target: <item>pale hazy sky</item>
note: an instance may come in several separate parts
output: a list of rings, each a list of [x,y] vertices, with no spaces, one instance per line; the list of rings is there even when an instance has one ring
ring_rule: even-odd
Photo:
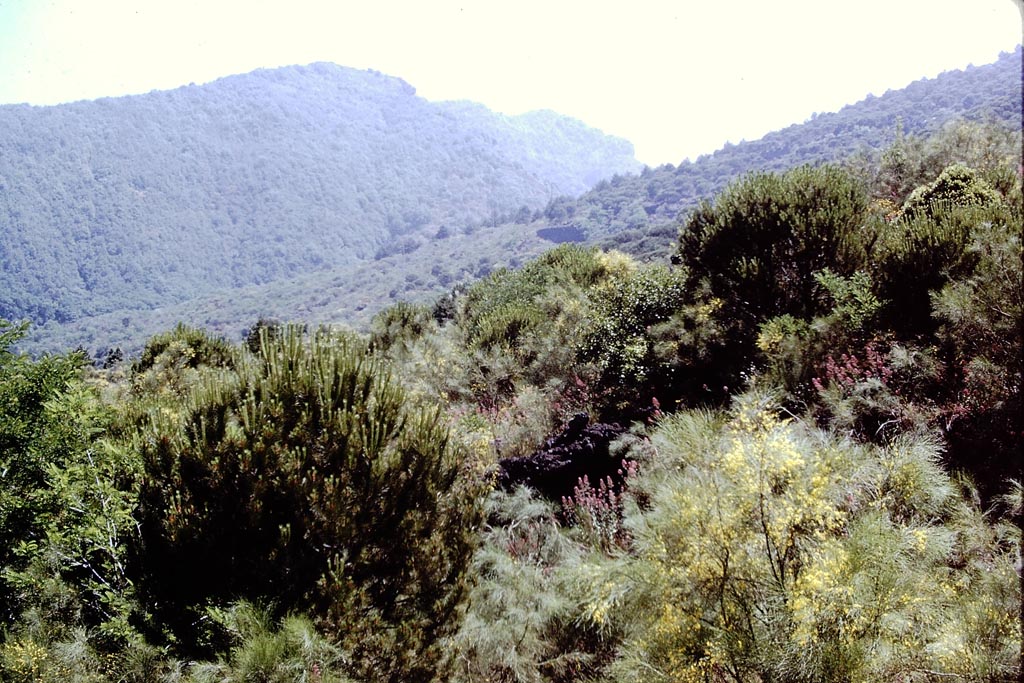
[[[1022,19],[1017,0],[861,0],[853,3],[824,0],[613,0],[173,0],[0,0],[0,103],[45,104],[171,88],[257,68],[327,61],[402,77],[427,99],[469,99],[510,114],[547,107],[634,142],[638,158],[648,164],[675,163],[807,118],[948,70],[989,63],[1021,42]]]

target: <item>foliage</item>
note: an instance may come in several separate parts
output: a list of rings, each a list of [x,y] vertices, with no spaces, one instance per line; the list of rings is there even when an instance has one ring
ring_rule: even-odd
[[[679,271],[662,266],[647,266],[612,278],[593,290],[584,325],[577,346],[577,355],[583,361],[595,363],[600,374],[600,382],[612,393],[611,400],[622,400],[622,396],[614,396],[619,387],[629,387],[628,393],[632,398],[637,394],[656,393],[672,384],[667,359],[662,358],[649,331],[650,327],[666,321],[683,305],[686,281]]]
[[[496,454],[505,457],[529,454],[545,436],[578,412],[597,409],[604,391],[596,377],[599,372],[577,354],[577,341],[586,328],[591,311],[587,304],[589,297],[613,278],[623,276],[636,265],[630,258],[614,253],[602,254],[593,249],[564,244],[518,270],[499,270],[450,300],[454,315],[434,334],[427,334],[403,350],[389,349],[389,353],[402,360],[402,367],[413,369],[424,393],[443,397],[457,415],[472,414],[474,422],[482,420],[492,434]]]
[[[939,327],[937,335],[950,372],[946,382],[950,388],[943,412],[943,422],[949,436],[951,448],[950,459],[954,465],[974,473],[984,494],[988,497],[1003,489],[1003,481],[1018,460],[1017,452],[1024,427],[1021,423],[1022,360],[1020,351],[1024,346],[1021,323],[1024,318],[1024,296],[1022,292],[1021,219],[1019,213],[1011,221],[996,223],[974,233],[969,249],[978,264],[969,277],[951,282],[932,294],[931,302]]]
[[[215,663],[201,663],[190,668],[184,680],[190,683],[222,682],[227,683],[257,681],[264,683],[346,683],[352,680],[343,673],[346,666],[346,654],[318,633],[309,619],[298,616],[287,616],[276,625],[269,612],[244,602],[236,604],[225,610],[211,610],[210,617],[220,623],[231,634],[232,646],[227,656]]]
[[[184,324],[152,337],[134,361],[89,369],[82,353],[31,358],[12,351],[26,327],[0,322],[0,681],[534,681],[997,681],[1020,677],[1020,486],[1014,466],[1020,438],[1022,297],[1019,132],[961,121],[924,140],[912,120],[889,149],[830,166],[747,175],[687,217],[671,267],[569,243],[523,264],[546,220],[561,234],[617,234],[638,253],[653,256],[671,212],[739,172],[742,144],[697,163],[611,178],[577,201],[562,197],[542,212],[519,206],[514,227],[491,205],[484,225],[437,224],[427,205],[388,216],[388,255],[346,280],[333,271],[206,301],[217,328],[238,337],[229,309],[247,308],[244,346]],[[577,488],[557,506],[525,490],[491,491],[496,459],[520,456],[525,464],[558,458],[567,439],[583,453],[599,431],[573,429],[590,418],[621,437],[607,451],[623,468],[611,477],[583,458]],[[278,323],[320,311],[336,315],[341,301],[371,321],[368,336]],[[317,299],[310,307],[276,309],[263,297],[290,288]],[[884,97],[859,104],[892,127]],[[433,306],[413,296],[436,286],[448,293]],[[815,117],[804,130],[845,122],[842,114]],[[774,149],[771,159],[781,164],[800,150]],[[136,332],[134,319],[118,317],[111,324]],[[747,150],[789,139],[773,133]]]
[[[870,276],[864,271],[857,271],[847,278],[832,272],[828,267],[814,273],[814,278],[821,287],[827,291],[833,302],[832,309],[829,315],[832,324],[841,326],[848,333],[860,332],[868,328],[882,304],[872,291]]]
[[[259,358],[237,362],[234,372],[207,377],[178,402],[154,407],[131,441],[142,455],[146,470],[139,511],[144,554],[139,558],[138,578],[145,599],[187,652],[202,641],[195,622],[208,605],[223,606],[236,599],[273,601],[278,615],[296,609],[312,613],[332,637],[354,653],[350,673],[382,680],[430,679],[443,669],[443,638],[456,626],[473,540],[469,532],[476,520],[475,483],[465,478],[466,453],[449,432],[435,408],[414,405],[388,375],[387,368],[353,339],[321,332],[306,340],[297,328],[287,328],[275,339],[264,338]]]
[[[762,326],[781,315],[808,321],[828,311],[820,295],[824,285],[840,283],[835,277],[850,277],[864,266],[868,247],[862,227],[867,216],[868,200],[862,184],[850,173],[837,167],[802,168],[780,174],[753,174],[731,185],[712,202],[706,202],[689,216],[680,232],[678,257],[686,267],[685,285],[692,305],[707,310],[722,328],[721,340],[711,357],[723,384],[734,387],[751,367]],[[823,280],[822,268],[828,268],[829,275]]]
[[[849,163],[864,175],[872,194],[882,206],[888,207],[894,215],[914,191],[931,182],[945,169],[958,164],[977,171],[985,181],[1004,196],[1013,184],[1014,173],[1012,167],[1016,158],[1020,155],[1021,141],[1019,128],[1011,121],[1006,125],[999,125],[993,118],[982,121],[957,118],[945,122],[938,130],[927,136],[905,135],[902,124],[898,120],[895,139],[880,154],[877,159],[854,158]]]
[[[133,364],[133,371],[136,375],[152,371],[158,366],[173,366],[179,369],[190,368],[194,369],[200,366],[220,366],[229,365],[232,360],[232,352],[228,344],[223,340],[212,337],[206,331],[179,324],[172,331],[155,336],[148,341],[140,356]]]
[[[519,341],[543,321],[551,317],[542,307],[541,296],[557,287],[567,289],[569,294],[576,290],[588,288],[605,279],[621,266],[609,257],[599,254],[595,249],[569,245],[563,245],[549,251],[517,271],[499,270],[467,291],[459,319],[460,324],[467,332],[470,345],[485,348],[500,344],[516,348],[520,347]]]
[[[906,338],[933,332],[934,326],[930,314],[930,294],[952,281],[969,276],[977,263],[977,253],[969,248],[977,232],[989,230],[989,226],[1011,223],[1012,219],[1007,206],[979,181],[967,187],[964,194],[956,194],[957,183],[936,185],[944,194],[942,201],[928,202],[930,185],[915,199],[908,201],[908,207],[926,206],[930,208],[909,210],[882,231],[876,250],[875,279],[878,283],[879,294],[887,303],[883,312],[883,323]],[[978,203],[979,193],[989,201],[987,205]],[[952,177],[962,179],[966,177],[957,169]]]
[[[245,345],[251,352],[255,354],[260,352],[260,344],[265,335],[270,338],[274,338],[281,330],[282,326],[281,322],[277,320],[263,316],[260,316],[256,322],[247,330],[244,336],[244,341]]]
[[[652,437],[658,457],[644,468],[634,486],[646,494],[647,505],[629,508],[626,523],[634,538],[635,553],[601,572],[591,593],[591,614],[612,615],[627,634],[622,656],[612,667],[615,680],[841,680],[892,680],[930,672],[976,680],[1016,676],[1019,591],[1012,563],[1020,531],[1003,523],[990,526],[939,466],[936,443],[925,437],[907,437],[886,448],[866,448],[835,439],[778,416],[769,400],[756,394],[740,397],[728,416],[683,412],[665,420]]]
[[[373,320],[370,342],[371,346],[386,352],[396,345],[408,345],[420,337],[430,328],[433,318],[431,309],[424,305],[417,305],[402,301],[380,312]]]
[[[34,349],[119,347],[135,355],[145,340],[183,320],[231,339],[258,317],[367,326],[375,313],[401,299],[423,302],[502,266],[518,267],[551,245],[536,235],[540,229],[569,227],[584,232],[588,244],[629,253],[643,261],[667,262],[681,217],[740,177],[755,171],[783,172],[802,165],[840,162],[864,150],[862,166],[874,167],[901,119],[907,146],[907,169],[891,199],[898,207],[909,192],[952,163],[964,163],[983,172],[993,188],[1000,185],[987,171],[1017,157],[1020,147],[1020,51],[993,64],[940,75],[707,155],[631,174],[632,166],[601,162],[599,178],[583,170],[583,184],[542,210],[550,195],[528,182],[522,170],[550,179],[565,172],[577,155],[561,152],[580,141],[588,153],[603,148],[615,160],[617,142],[581,137],[539,117],[533,123],[550,135],[497,135],[503,125],[478,107],[456,104],[446,113],[408,94],[408,86],[379,75],[352,73],[324,65],[265,72],[171,93],[63,108],[9,108],[11,160],[21,159],[20,145],[31,144],[48,166],[6,173],[9,200],[22,205],[19,218],[6,221],[0,239],[20,268],[0,294],[0,308],[43,321],[22,345]],[[73,121],[98,117],[103,106],[130,116],[76,135]],[[409,237],[422,245],[414,251],[373,261],[370,256]],[[43,215],[65,224],[79,214],[90,217],[57,235],[41,224]],[[21,180],[41,191],[26,205],[9,191]],[[96,155],[87,158],[75,140],[89,140]],[[508,158],[530,159],[518,172],[505,164]],[[26,269],[29,252],[49,265]],[[195,245],[210,245],[198,250],[216,263],[197,263]],[[63,170],[87,168],[86,176],[67,177]],[[134,152],[113,157],[120,140]],[[925,141],[938,130],[945,138],[940,144]],[[178,239],[194,229],[203,233],[190,240]],[[180,130],[180,142],[166,139],[171,130]],[[83,292],[83,276],[95,285]],[[347,180],[320,184],[325,177]],[[174,159],[189,159],[180,169]]]
[[[868,204],[862,186],[844,171],[834,167],[813,168],[805,167],[780,175],[754,174],[730,186],[711,203],[705,203],[688,218],[680,234],[680,256],[689,269],[689,283],[709,282],[711,295],[726,301],[725,311],[736,318],[739,329],[785,313],[804,316],[813,312],[816,273],[825,264],[843,276],[860,266],[864,257],[857,237]]]
[[[911,218],[922,214],[934,218],[937,206],[986,206],[999,205],[1001,196],[983,180],[979,178],[977,172],[967,166],[956,164],[945,168],[935,180],[914,190],[904,203],[901,214]]]
[[[137,538],[133,511],[136,503],[140,470],[138,460],[105,438],[114,416],[82,378],[83,358],[77,354],[33,360],[11,353],[8,345],[25,329],[4,324],[0,352],[0,505],[0,604],[5,628],[0,633],[0,680],[93,680],[97,672],[113,668],[125,647],[144,647],[133,624],[141,616],[127,568],[130,546]]]
[[[454,643],[456,654],[455,682],[498,681],[505,683],[566,682],[596,676],[613,657],[618,636],[612,631],[592,627],[578,618],[580,585],[587,578],[576,571],[587,549],[566,537],[550,504],[533,497],[529,491],[522,488],[510,494],[496,491],[488,499],[488,524],[483,531],[483,541],[474,561],[477,580],[471,594],[466,619]]]
[[[4,623],[13,623],[23,607],[16,576],[46,543],[48,522],[69,502],[53,497],[50,490],[51,479],[66,466],[73,466],[86,457],[95,431],[103,425],[103,418],[95,413],[78,381],[84,360],[80,355],[50,356],[34,361],[23,355],[13,353],[10,348],[24,332],[27,326],[0,321],[0,486],[0,567],[4,571],[0,581],[0,606]],[[83,415],[76,415],[73,408],[83,409]]]

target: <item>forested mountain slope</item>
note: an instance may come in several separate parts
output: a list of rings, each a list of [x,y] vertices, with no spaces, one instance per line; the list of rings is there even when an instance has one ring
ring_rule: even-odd
[[[877,155],[896,139],[898,127],[904,135],[922,139],[955,120],[998,123],[1010,130],[1021,131],[1021,47],[1011,53],[1002,54],[996,63],[943,73],[934,79],[919,79],[905,88],[866,98],[837,112],[814,115],[810,120],[768,134],[758,140],[726,145],[715,153],[690,161],[644,170],[641,174],[610,178],[579,198],[563,197],[551,203],[536,223],[537,227],[571,226],[579,230],[578,239],[615,247],[642,257],[660,256],[675,238],[677,217],[696,206],[700,199],[715,195],[732,180],[750,171],[781,171],[804,164],[814,164]]]
[[[508,118],[471,103],[429,103],[401,79],[324,63],[262,71],[164,92],[47,107],[3,106],[0,115],[0,317],[60,323],[120,309],[146,309],[175,303],[215,291],[269,282],[372,257],[382,247],[418,231],[474,223],[523,206],[538,208],[558,194],[579,194],[603,176],[639,169],[630,144],[548,111]]]
[[[888,163],[897,194],[923,182],[952,161],[947,150],[960,149],[959,160],[978,166],[1001,161],[981,157],[1004,152],[1020,153],[1015,136],[1021,129],[1021,49],[992,64],[946,73],[774,132],[759,140],[730,145],[699,159],[631,174],[612,174],[582,195],[567,194],[535,209],[513,203],[500,209],[485,202],[469,188],[477,176],[447,179],[465,183],[466,190],[447,204],[449,219],[433,217],[427,223],[402,223],[384,232],[369,252],[376,260],[353,262],[351,250],[336,256],[336,244],[312,255],[326,260],[319,268],[298,263],[288,279],[252,278],[245,287],[229,285],[198,297],[167,299],[147,309],[107,300],[104,313],[64,323],[55,320],[33,329],[25,347],[55,350],[82,345],[95,354],[115,345],[127,352],[139,349],[146,338],[183,319],[234,339],[258,317],[365,325],[376,311],[398,300],[426,300],[504,266],[516,266],[552,246],[552,240],[580,241],[618,249],[646,260],[665,260],[678,233],[680,218],[736,178],[757,170],[781,170],[807,163],[841,160],[865,173],[876,167],[884,150],[925,160],[925,167],[899,169]],[[542,112],[509,119],[501,143],[555,176],[561,149],[589,149],[594,168],[609,165],[601,146],[586,143],[586,128]],[[281,207],[279,195],[252,199],[261,210],[251,215],[261,230],[273,230],[293,215],[329,215],[325,188],[305,205]],[[267,268],[274,261],[266,250],[288,253],[293,238],[281,236],[271,243],[239,241],[239,258],[223,262],[235,269]],[[459,121],[496,118],[481,107],[467,103],[436,104]],[[59,278],[40,269],[38,283],[21,283],[24,289],[48,301],[43,285]],[[387,221],[388,204],[366,204],[367,216]],[[933,154],[922,148],[928,135],[942,129],[944,137]],[[212,194],[215,207],[234,200],[239,211],[246,206],[241,198]],[[387,173],[404,174],[410,162],[401,163],[397,155]],[[179,269],[189,267],[169,258],[150,267],[154,274],[176,262]],[[362,182],[359,187],[379,198],[385,190]],[[475,211],[489,213],[486,221],[464,222]],[[980,139],[974,123],[985,121],[984,134],[1000,138]],[[426,200],[409,204],[422,213],[430,205]],[[522,132],[537,129],[550,131],[547,138]],[[319,171],[293,182],[301,188]],[[396,190],[389,201],[401,201],[407,194]],[[203,208],[190,203],[182,211],[197,213]],[[299,72],[328,70],[336,67],[310,67]],[[383,79],[395,89],[407,88],[396,81]],[[226,87],[236,81],[228,79],[216,85]],[[259,77],[272,82],[268,71]],[[168,254],[181,245],[168,245]]]

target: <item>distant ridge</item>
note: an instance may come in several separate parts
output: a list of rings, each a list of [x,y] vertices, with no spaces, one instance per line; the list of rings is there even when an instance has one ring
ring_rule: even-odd
[[[321,63],[254,72],[167,91],[44,107],[12,105],[0,109],[0,317],[62,323],[110,311],[164,306],[223,289],[261,284],[369,258],[445,228],[460,229],[522,207],[533,210],[560,193],[579,194],[603,176],[640,169],[631,144],[550,112],[510,118],[469,103],[431,103],[417,96],[408,82],[378,73]]]
[[[615,171],[582,196],[567,192],[543,206],[494,209],[487,221],[464,226],[452,220],[388,234],[376,249],[374,261],[338,261],[321,269],[306,269],[298,276],[239,287],[227,287],[154,309],[111,307],[108,313],[63,324],[54,321],[33,330],[30,341],[31,348],[57,350],[82,345],[97,353],[109,346],[122,346],[126,352],[138,349],[147,337],[183,320],[235,339],[259,316],[364,326],[375,312],[398,300],[429,300],[504,265],[514,267],[554,245],[548,238],[565,238],[622,250],[646,259],[667,259],[682,217],[703,198],[710,198],[736,177],[756,170],[782,170],[803,164],[845,159],[858,154],[876,155],[894,141],[898,120],[907,134],[925,135],[957,120],[991,121],[1017,132],[1021,130],[1021,48],[991,64],[943,74],[806,121],[769,134],[758,140],[729,145],[696,161],[645,169],[638,173]],[[486,112],[480,105],[446,102],[449,121]],[[466,192],[463,201],[480,208],[479,198]],[[567,131],[586,130],[579,122],[566,122]],[[375,87],[409,88],[386,80]],[[449,207],[458,207],[459,198],[453,197]],[[315,65],[301,69],[334,69]],[[543,119],[552,114],[542,113],[531,115]]]
[[[760,139],[728,145],[695,161],[644,169],[639,175],[618,176],[601,183],[580,197],[562,197],[549,204],[538,227],[570,225],[582,231],[590,242],[621,249],[642,257],[665,257],[667,246],[675,239],[678,217],[695,206],[700,199],[712,197],[734,179],[751,171],[780,171],[806,164],[815,164],[846,159],[858,153],[876,154],[894,141],[898,125],[908,135],[924,136],[955,120],[994,122],[1018,133],[1022,127],[1022,51],[1019,46],[1013,53],[1005,53],[993,64],[946,72],[932,79],[921,79],[900,90],[891,90],[880,96],[870,96],[835,113],[817,114],[807,121],[767,134]]]

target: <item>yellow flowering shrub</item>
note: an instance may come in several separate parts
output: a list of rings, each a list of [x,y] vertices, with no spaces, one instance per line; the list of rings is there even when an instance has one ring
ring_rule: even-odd
[[[813,680],[915,680],[928,671],[975,681],[1014,673],[1013,643],[1020,642],[1019,622],[1013,618],[1020,598],[1009,550],[1019,542],[1010,526],[998,532],[960,496],[937,460],[937,445],[925,438],[905,439],[886,448],[866,447],[833,438],[781,414],[766,397],[749,394],[738,399],[730,414],[682,413],[665,419],[651,438],[656,451],[633,486],[642,505],[633,505],[625,520],[634,538],[633,552],[602,576],[595,576],[585,615],[626,624],[627,635],[622,657],[611,669],[620,680],[706,681]]]

